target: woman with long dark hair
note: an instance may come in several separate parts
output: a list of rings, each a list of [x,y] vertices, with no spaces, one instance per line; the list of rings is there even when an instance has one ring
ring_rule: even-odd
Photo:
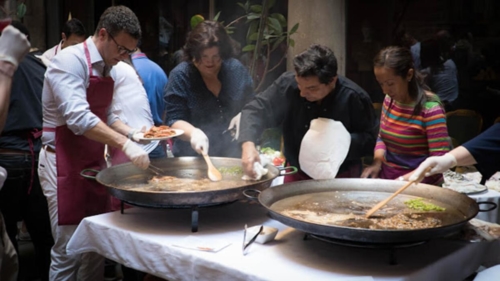
[[[380,129],[374,153],[374,159],[372,164],[364,169],[361,177],[408,180],[414,169],[429,156],[438,156],[449,152],[450,145],[444,110],[437,96],[429,91],[423,83],[419,72],[415,69],[410,51],[405,48],[392,46],[383,49],[376,56],[374,60],[374,72],[377,80],[386,96],[383,103],[380,124]],[[442,174],[425,179],[425,183],[438,184],[442,183]]]

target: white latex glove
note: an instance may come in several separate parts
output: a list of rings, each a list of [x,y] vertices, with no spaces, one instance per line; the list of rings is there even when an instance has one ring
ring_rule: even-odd
[[[232,119],[230,122],[228,127],[227,130],[234,130],[235,132],[234,136],[233,137],[234,140],[237,140],[239,136],[239,130],[240,124],[241,112],[234,117]]]
[[[209,146],[209,142],[208,138],[203,131],[197,128],[195,128],[191,133],[191,140],[190,138],[191,147],[199,154],[208,154]]]
[[[0,38],[0,60],[6,61],[12,63],[16,69],[19,63],[22,59],[28,52],[30,48],[30,43],[27,39],[27,37],[16,28],[10,25],[2,31]]]
[[[122,148],[122,150],[126,156],[131,160],[134,165],[142,169],[147,169],[150,163],[149,157],[147,152],[132,141],[128,139]]]
[[[418,179],[429,167],[433,167],[429,172],[425,173],[425,177],[430,176],[436,174],[443,173],[449,169],[455,167],[457,164],[457,160],[452,154],[448,153],[441,156],[436,156],[430,157],[423,161],[410,177],[409,180],[414,181]]]
[[[146,131],[146,126],[144,126],[140,129],[132,129],[128,134],[129,139],[131,139],[136,142],[140,142],[143,141],[144,135],[144,134]]]

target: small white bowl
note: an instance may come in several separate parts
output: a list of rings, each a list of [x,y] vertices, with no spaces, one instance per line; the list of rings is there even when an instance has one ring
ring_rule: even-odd
[[[276,236],[278,232],[277,228],[267,226],[263,226],[263,230],[262,231],[257,237],[255,241],[256,242],[262,244],[264,244],[273,240]],[[255,226],[249,227],[247,230],[247,237],[246,235],[247,242],[257,233],[261,226],[262,225],[257,225]]]

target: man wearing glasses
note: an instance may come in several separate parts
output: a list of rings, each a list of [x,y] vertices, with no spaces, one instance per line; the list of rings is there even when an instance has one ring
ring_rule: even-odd
[[[109,8],[102,14],[94,34],[82,43],[66,48],[53,58],[46,72],[42,94],[43,114],[43,148],[40,153],[38,170],[41,186],[47,199],[55,244],[51,252],[50,280],[76,280],[78,275],[78,280],[102,280],[104,272],[104,258],[94,253],[77,255],[66,252],[66,245],[81,220],[85,217],[109,211],[110,199],[105,187],[97,183],[84,179],[79,173],[86,168],[102,169],[103,165],[104,144],[121,149],[134,165],[145,170],[149,165],[148,153],[127,137],[130,129],[114,115],[108,112],[112,99],[114,83],[109,76],[109,70],[120,61],[128,57],[136,48],[141,32],[139,21],[131,10],[123,6],[114,6]]]

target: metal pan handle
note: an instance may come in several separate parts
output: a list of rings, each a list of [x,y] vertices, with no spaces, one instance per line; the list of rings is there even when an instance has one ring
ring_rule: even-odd
[[[83,169],[80,173],[81,176],[88,179],[95,180],[97,175],[100,171],[95,169],[90,169],[91,168],[87,169]],[[95,173],[95,175],[89,175],[85,173],[87,173],[91,172],[89,173]]]
[[[487,209],[483,209],[479,208],[478,212],[488,212],[496,209],[498,205],[496,203],[487,201],[480,201],[482,202],[477,202],[477,204],[478,206],[483,205],[490,205],[491,207]]]
[[[284,167],[277,167],[279,171],[279,176],[282,176],[294,174],[298,172],[298,169],[296,167],[292,166],[288,166]],[[288,170],[290,171],[287,171]]]
[[[247,189],[242,192],[244,196],[253,201],[258,201],[258,196],[259,196],[261,192],[260,190],[252,189]]]

